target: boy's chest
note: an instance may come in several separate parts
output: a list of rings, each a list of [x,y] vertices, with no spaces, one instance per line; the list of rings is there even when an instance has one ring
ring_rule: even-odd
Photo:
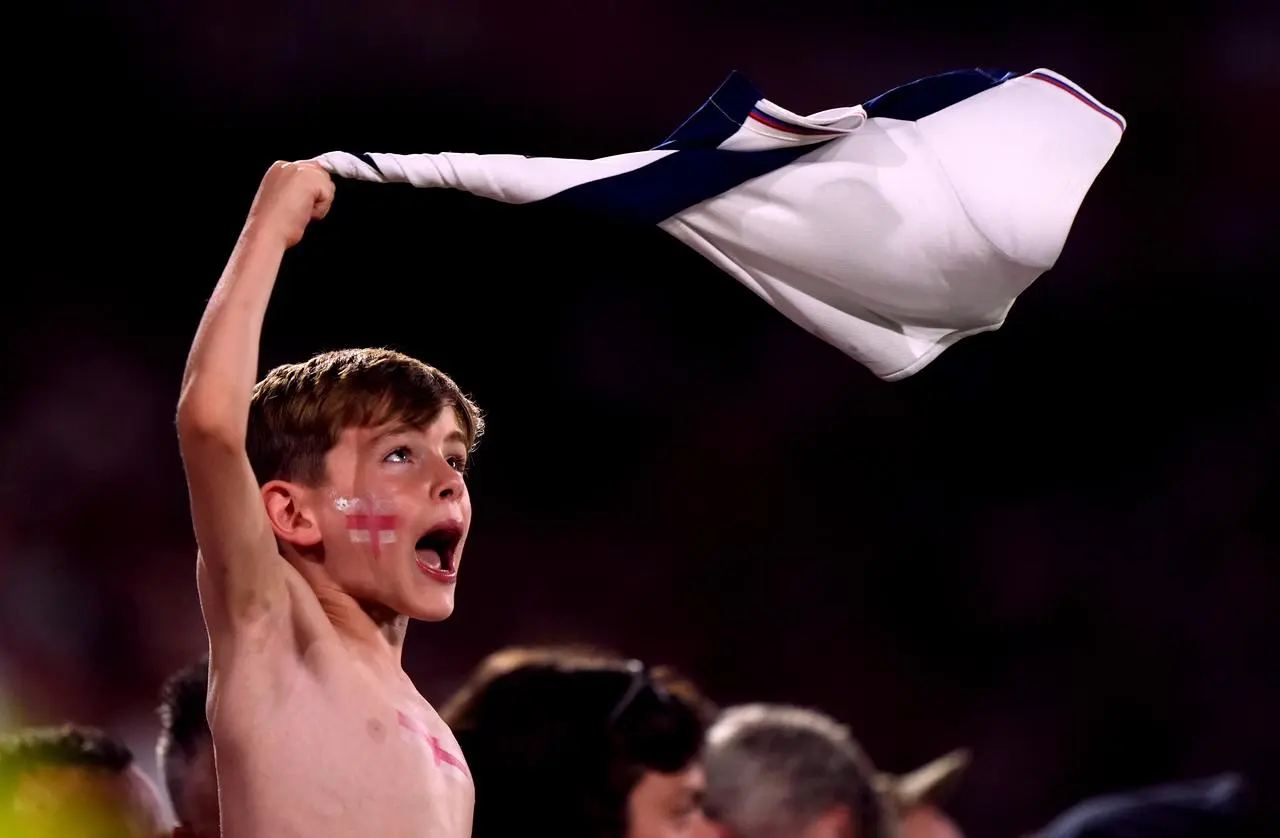
[[[465,838],[469,833],[475,796],[469,770],[453,736],[435,711],[412,689],[388,689],[366,678],[320,680],[304,676],[291,683],[283,701],[247,702],[249,696],[232,687],[226,696],[237,709],[252,708],[253,724],[233,723],[223,730],[236,740],[232,765],[219,765],[220,776],[226,768],[247,772],[234,786],[263,805],[255,807],[293,820],[317,818],[336,834],[359,826],[364,833],[390,836],[432,834]],[[220,763],[224,762],[222,743],[218,743]]]
[[[426,773],[437,774],[452,781],[470,785],[470,773],[456,740],[437,712],[409,684],[387,687],[361,680],[349,685],[351,689],[339,689],[334,697],[342,706],[333,707],[335,717],[362,721],[359,731],[345,724],[347,736],[359,736],[363,741],[361,746],[385,761],[406,769],[406,775]]]

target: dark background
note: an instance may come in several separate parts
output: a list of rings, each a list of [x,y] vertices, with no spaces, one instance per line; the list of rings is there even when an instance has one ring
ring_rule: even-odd
[[[343,345],[391,344],[446,369],[488,410],[490,426],[472,477],[476,518],[455,618],[412,630],[407,665],[428,698],[441,701],[482,655],[507,643],[586,639],[686,669],[722,704],[761,698],[818,705],[850,722],[882,768],[905,770],[958,744],[973,747],[977,761],[953,809],[972,835],[1015,837],[1086,794],[1228,769],[1247,770],[1270,796],[1280,763],[1280,534],[1264,498],[1276,485],[1277,380],[1276,137],[1280,80],[1277,14],[1262,3],[1200,3],[1162,10],[997,4],[616,2],[138,0],[26,8],[39,23],[11,28],[9,232],[0,411],[0,716],[10,724],[75,720],[114,726],[149,749],[155,688],[166,673],[202,648],[190,528],[171,418],[188,343],[266,166],[327,151],[468,151],[590,156],[642,149],[662,139],[736,67],[774,100],[800,113],[854,103],[918,76],[975,65],[1062,72],[1129,119],[1128,133],[1086,200],[1059,264],[1026,291],[1003,330],[962,341],[914,379],[888,385],[788,321],[663,233],[443,193],[341,182],[334,212],[289,256],[266,326],[263,367]]]

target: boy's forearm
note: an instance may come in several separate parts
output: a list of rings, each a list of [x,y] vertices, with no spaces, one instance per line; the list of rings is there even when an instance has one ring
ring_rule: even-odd
[[[244,443],[251,393],[256,381],[262,324],[286,247],[285,241],[246,225],[207,306],[189,353],[179,402],[178,421],[180,435],[197,434],[217,437],[226,442]]]

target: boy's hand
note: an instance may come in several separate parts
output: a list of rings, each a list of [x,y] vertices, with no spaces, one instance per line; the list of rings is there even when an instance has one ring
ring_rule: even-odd
[[[309,223],[325,217],[330,208],[336,190],[330,175],[317,164],[309,162],[275,162],[264,176],[248,216],[246,227],[256,235],[278,240],[286,248],[296,245],[301,239]]]

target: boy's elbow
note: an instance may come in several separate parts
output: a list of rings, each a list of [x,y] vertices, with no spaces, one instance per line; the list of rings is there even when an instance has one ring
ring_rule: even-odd
[[[220,442],[234,445],[239,448],[243,447],[247,428],[247,417],[243,411],[233,410],[227,399],[214,397],[186,388],[178,402],[176,418],[177,432],[182,443]]]
[[[218,415],[216,411],[202,409],[183,404],[179,406],[176,423],[179,439],[184,448],[190,445],[200,445],[212,442],[230,442],[234,437],[234,432],[226,418]]]

